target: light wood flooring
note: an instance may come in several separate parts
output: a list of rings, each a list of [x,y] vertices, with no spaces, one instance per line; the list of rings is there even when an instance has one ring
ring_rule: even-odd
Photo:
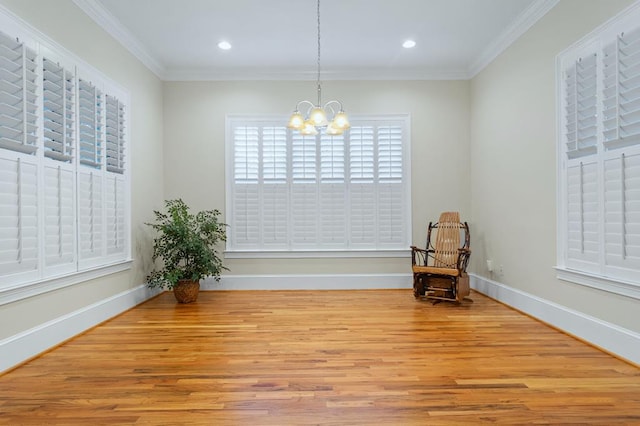
[[[474,302],[457,305],[414,300],[411,289],[377,291],[230,291],[202,292],[196,304],[177,305],[171,293],[164,293],[0,377],[0,424],[28,424],[295,425],[299,424],[360,425],[552,424],[640,425],[640,369],[474,292]]]

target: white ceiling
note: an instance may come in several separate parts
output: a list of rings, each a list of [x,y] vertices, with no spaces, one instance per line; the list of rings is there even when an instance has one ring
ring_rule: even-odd
[[[308,79],[315,79],[317,55],[316,0],[73,0],[76,4],[139,58],[160,77],[166,80]],[[472,77],[556,4],[558,0],[321,0],[322,79],[464,79]],[[409,37],[418,43],[413,49],[403,49],[400,44]],[[220,40],[228,40],[234,47],[224,52],[216,46]]]

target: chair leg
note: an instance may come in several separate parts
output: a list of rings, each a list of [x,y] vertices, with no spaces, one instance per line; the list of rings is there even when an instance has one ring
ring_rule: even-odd
[[[425,294],[423,281],[421,276],[418,274],[414,274],[413,288],[414,296],[415,298],[419,298]]]

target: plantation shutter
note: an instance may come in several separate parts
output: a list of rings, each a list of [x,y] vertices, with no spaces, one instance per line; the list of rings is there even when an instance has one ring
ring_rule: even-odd
[[[33,158],[23,159],[21,155],[4,153],[0,152],[0,274],[2,278],[0,286],[36,278],[38,273],[38,197],[37,190],[38,174],[37,165]]]
[[[319,194],[320,198],[319,217],[319,243],[325,248],[343,248],[345,244],[345,235],[347,235],[346,190],[345,173],[345,139],[343,135],[333,136],[322,134],[320,142],[320,175]]]
[[[291,232],[292,246],[298,248],[312,248],[316,246],[318,239],[318,228],[317,224],[318,208],[317,161],[317,141],[315,136],[305,136],[295,133],[292,138],[292,166],[291,213],[292,223]]]
[[[404,250],[408,244],[407,204],[408,198],[404,171],[406,148],[406,120],[398,119],[363,121],[362,125],[354,121],[352,127],[342,135],[302,135],[283,126],[281,120],[243,118],[231,120],[228,131],[230,183],[228,220],[230,224],[228,250],[233,251],[263,251]]]
[[[0,288],[29,288],[28,293],[20,291],[14,295],[20,298],[69,282],[67,277],[84,269],[107,265],[129,258],[128,192],[129,182],[125,159],[128,136],[125,125],[127,94],[98,72],[50,40],[44,41],[38,33],[7,15],[2,17],[3,29],[22,34],[20,39],[0,31]],[[84,70],[94,81],[76,76]],[[103,89],[119,97],[104,97]]]
[[[382,247],[387,245],[392,246],[402,243],[405,234],[403,216],[404,201],[402,142],[402,130],[400,126],[384,125],[378,127],[378,192],[378,198],[377,202],[378,208],[378,244]]]
[[[604,250],[606,274],[631,280],[636,279],[640,270],[640,27],[620,34],[604,47],[603,86],[603,144],[607,150],[604,160],[604,201],[605,217]]]
[[[105,192],[104,201],[105,225],[106,255],[114,261],[126,258],[127,251],[125,233],[127,228],[126,219],[125,177],[124,179],[125,167],[125,105],[116,97],[106,93],[105,98],[104,112],[105,116],[104,125],[105,157],[106,171],[104,175]]]
[[[104,192],[103,153],[104,142],[103,121],[103,96],[101,91],[91,83],[79,77],[78,82],[79,116],[79,142],[78,191],[78,206],[79,228],[78,232],[79,250],[79,262],[80,268],[88,268],[100,263],[100,258],[105,255],[105,213],[103,201]]]
[[[126,225],[125,220],[125,182],[123,177],[117,173],[107,173],[105,177],[105,194],[106,248],[107,255],[116,257],[116,259],[123,258],[126,253],[125,238]]]
[[[104,136],[102,132],[102,92],[89,82],[79,78],[78,82],[79,98],[79,158],[80,164],[98,169],[102,169],[102,154]]]
[[[566,72],[565,82],[566,86],[566,151],[569,158],[574,158],[597,153],[597,54],[591,54],[577,60]]]
[[[37,135],[37,76],[36,53],[22,43],[0,32],[0,148],[31,154],[36,151]]]
[[[631,155],[619,154],[604,161],[605,227],[605,264],[608,269],[608,273],[628,279],[637,278],[640,267],[640,152],[636,151],[636,153]]]
[[[577,269],[594,272],[598,272],[599,260],[599,247],[600,239],[598,231],[600,220],[599,216],[598,183],[598,166],[596,161],[589,162],[578,162],[568,168],[567,173],[567,252],[567,266]]]
[[[350,243],[352,247],[370,247],[375,244],[377,232],[376,213],[377,209],[376,200],[375,173],[374,130],[374,126],[351,126],[349,136],[350,202]]]
[[[124,132],[125,122],[124,118],[125,112],[124,105],[115,96],[105,95],[105,112],[106,116],[105,123],[106,155],[106,164],[108,172],[123,174],[125,169],[124,156],[125,158],[124,147],[125,143]]]
[[[559,139],[560,165],[563,172],[559,184],[563,200],[562,220],[559,235],[563,237],[561,255],[559,261],[562,278],[624,294],[629,294],[625,286],[611,285],[611,281],[635,285],[640,275],[640,23],[640,10],[636,10],[618,18],[574,48],[559,56],[559,77],[562,81],[559,115]]]
[[[43,168],[44,194],[44,250],[45,276],[53,276],[74,271],[76,267],[76,223],[74,174],[73,157],[75,141],[75,77],[73,73],[51,60],[45,57],[42,62],[44,162]]]
[[[604,55],[603,128],[603,137],[604,145],[608,148],[616,148],[640,144],[640,27],[632,31],[620,34],[614,41],[606,46],[604,50]]]
[[[74,74],[48,59],[44,57],[43,62],[43,124],[45,157],[61,161],[70,162],[73,156],[75,130],[75,119],[74,115],[75,99]]]
[[[79,233],[78,237],[79,243],[79,263],[81,268],[91,267],[98,262],[100,257],[104,255],[103,244],[103,205],[102,201],[103,191],[103,176],[100,171],[88,169],[83,169],[78,172],[78,199]]]
[[[75,270],[76,266],[75,247],[75,225],[74,171],[71,166],[57,161],[46,161],[44,168],[44,213],[45,259],[46,275],[55,275]]]
[[[261,224],[262,231],[261,240],[265,248],[276,249],[286,249],[288,240],[288,213],[289,209],[287,175],[287,137],[286,126],[264,126],[262,130],[262,205]]]
[[[255,248],[259,243],[259,228],[260,212],[258,184],[259,170],[259,126],[241,125],[233,128],[233,145],[234,155],[233,178],[233,225],[230,229],[234,243],[240,248]]]
[[[0,149],[5,149],[0,151],[0,277],[0,286],[37,278],[39,260],[38,247],[39,225],[38,202],[38,183],[39,175],[35,153],[37,149],[37,75],[36,52],[20,41],[0,32]]]

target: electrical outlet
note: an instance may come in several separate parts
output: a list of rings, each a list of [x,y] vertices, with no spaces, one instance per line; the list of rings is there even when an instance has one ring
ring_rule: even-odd
[[[499,265],[498,269],[498,273],[501,277],[502,276],[504,275],[504,267],[501,263],[501,265]]]
[[[491,260],[486,260],[487,269],[489,272],[493,272],[493,261]]]

